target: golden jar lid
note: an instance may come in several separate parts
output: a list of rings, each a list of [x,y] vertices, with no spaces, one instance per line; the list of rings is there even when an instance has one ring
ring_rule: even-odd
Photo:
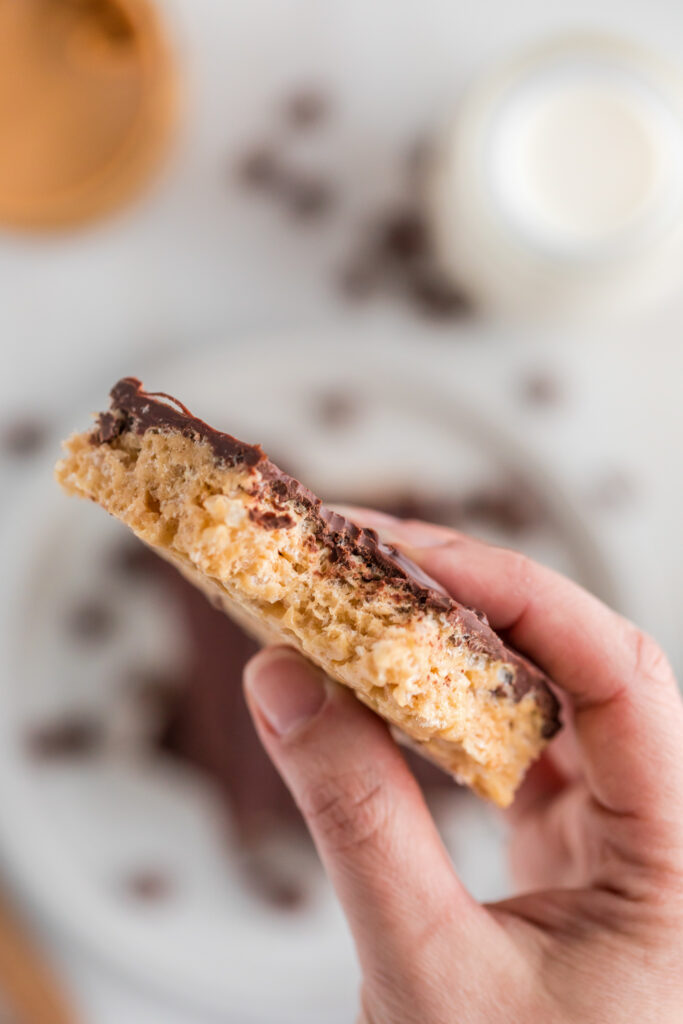
[[[124,202],[146,182],[165,154],[176,111],[175,77],[170,48],[155,9],[145,0],[0,0],[0,222],[10,226],[37,229],[64,226],[93,218]]]

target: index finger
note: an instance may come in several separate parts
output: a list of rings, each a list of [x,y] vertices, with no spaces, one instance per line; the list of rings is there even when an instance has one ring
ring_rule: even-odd
[[[683,781],[683,707],[673,674],[656,642],[573,582],[513,551],[487,545],[450,530],[414,521],[401,521],[362,509],[345,510],[360,525],[373,527],[388,541],[396,544],[459,601],[486,613],[494,629],[503,631],[514,646],[538,664],[570,698],[587,782],[596,800],[613,812],[675,819],[679,816]]]

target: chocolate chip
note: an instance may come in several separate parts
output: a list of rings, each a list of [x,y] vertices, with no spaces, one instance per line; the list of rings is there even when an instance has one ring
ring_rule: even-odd
[[[167,900],[173,891],[173,884],[169,874],[162,869],[156,868],[141,868],[130,873],[124,880],[124,888],[128,895],[137,901],[147,903],[157,903]]]
[[[110,562],[113,570],[125,577],[144,577],[150,575],[157,557],[143,542],[134,537],[126,538],[111,551]]]
[[[407,208],[390,213],[386,219],[379,227],[379,244],[382,251],[389,259],[404,263],[409,263],[424,255],[428,246],[428,232],[425,220],[419,210],[411,208]]]
[[[334,199],[333,190],[324,180],[302,174],[294,174],[290,172],[283,180],[281,186],[283,200],[289,209],[297,218],[306,220],[319,218],[323,216],[331,209]]]
[[[103,602],[96,598],[81,604],[72,609],[68,618],[68,628],[72,635],[81,641],[97,643],[106,640],[112,633],[115,620],[111,609]]]
[[[278,162],[273,151],[265,146],[260,146],[249,150],[237,163],[237,177],[246,187],[261,189],[273,187],[277,184],[279,177],[279,171]]]
[[[518,534],[537,527],[545,520],[544,509],[536,493],[524,481],[514,481],[496,488],[477,490],[463,497],[461,504],[463,519],[479,521],[509,534]]]
[[[559,379],[548,373],[538,372],[529,375],[521,384],[521,396],[524,402],[531,406],[544,407],[557,405],[562,396],[562,389]]]
[[[318,126],[328,117],[330,110],[330,102],[328,97],[319,89],[308,87],[295,92],[285,101],[284,112],[286,119],[291,126],[298,129],[308,129]]]
[[[314,408],[314,416],[318,423],[330,430],[338,430],[349,426],[358,417],[358,402],[356,396],[349,392],[337,390],[331,390],[322,393],[316,398]]]
[[[74,715],[31,728],[26,737],[26,745],[31,756],[38,760],[54,760],[87,757],[97,752],[104,740],[104,730],[101,724],[90,717]]]
[[[425,273],[419,272],[413,276],[410,282],[410,295],[417,309],[424,315],[432,319],[447,320],[466,315],[472,310],[469,302],[462,291],[435,272],[428,271]]]
[[[272,865],[256,859],[249,862],[246,871],[246,877],[251,889],[259,898],[272,907],[284,911],[292,911],[298,909],[309,901],[309,894],[303,882],[286,877]]]
[[[379,269],[375,260],[371,260],[367,258],[360,258],[343,269],[338,278],[339,289],[345,297],[352,300],[358,300],[367,298],[377,289],[380,279]]]
[[[28,418],[18,418],[7,423],[0,430],[0,446],[5,454],[11,458],[20,459],[29,458],[39,453],[44,446],[49,432],[46,424],[38,419]]]

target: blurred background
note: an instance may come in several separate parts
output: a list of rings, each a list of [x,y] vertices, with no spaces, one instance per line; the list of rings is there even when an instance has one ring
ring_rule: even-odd
[[[679,531],[683,508],[683,7],[672,0],[575,0],[570,10],[532,0],[373,0],[234,0],[0,0],[0,474],[2,479],[0,625],[0,1021],[15,1024],[273,1024],[340,1024],[355,1018],[357,971],[348,934],[292,803],[260,751],[241,699],[240,672],[253,643],[100,511],[65,499],[51,479],[61,437],[85,425],[119,375],[136,374],[152,389],[175,393],[201,417],[266,449],[329,501],[357,502],[449,524],[517,548],[569,574],[658,637],[679,672],[683,666],[679,619],[683,566]],[[496,815],[425,764],[414,765],[459,871],[476,896],[494,899],[510,891],[503,855],[504,828]]]

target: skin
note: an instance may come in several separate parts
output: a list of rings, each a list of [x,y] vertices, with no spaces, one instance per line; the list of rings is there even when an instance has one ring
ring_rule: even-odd
[[[510,812],[510,857],[520,894],[502,902],[480,906],[462,886],[444,849],[418,787],[382,721],[288,648],[272,648],[258,653],[244,672],[247,698],[262,742],[300,807],[351,926],[363,975],[359,1024],[496,1024],[537,1021],[547,1024],[679,1024],[683,1019],[683,707],[671,669],[654,641],[571,582],[513,552],[489,546],[443,528],[355,509],[346,513],[401,548],[460,601],[485,611],[495,629],[504,630],[512,644],[548,672],[563,700],[565,728],[530,771]]]

